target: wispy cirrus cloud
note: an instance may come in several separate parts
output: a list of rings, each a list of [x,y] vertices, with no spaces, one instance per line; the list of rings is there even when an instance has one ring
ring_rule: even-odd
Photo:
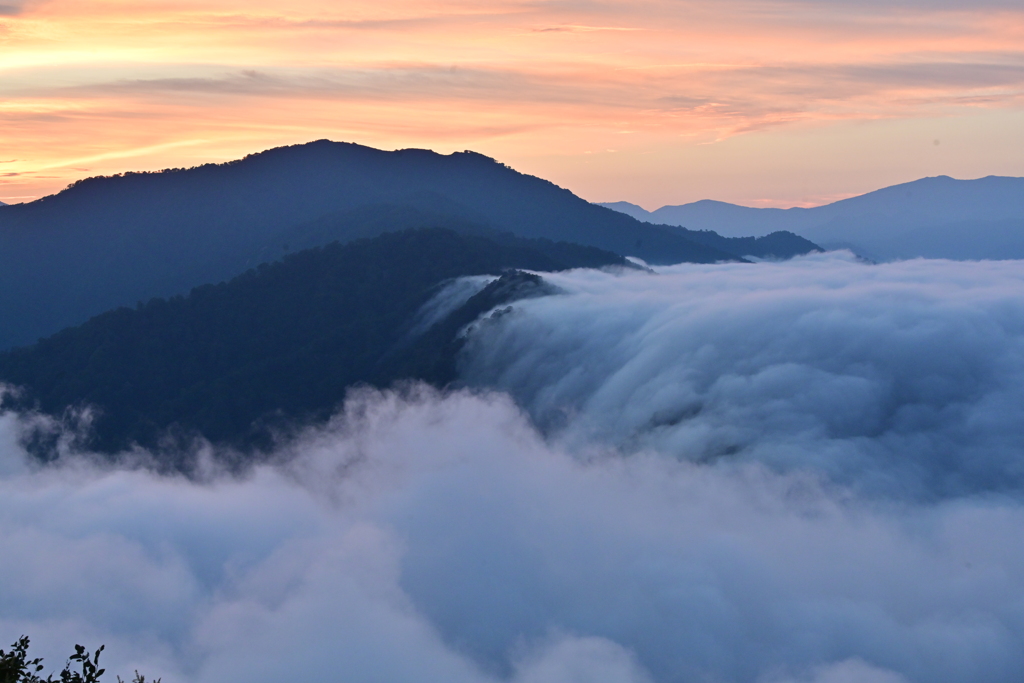
[[[577,98],[601,102],[601,91],[622,95],[638,85],[634,74],[600,79],[574,79],[579,73],[536,72],[503,68],[392,64],[352,68],[286,69],[247,69],[206,77],[137,78],[95,83],[82,87],[87,91],[107,93],[122,90],[190,90],[220,92],[226,94],[291,94],[335,91],[348,94],[383,94],[393,97],[464,95],[491,98],[512,92],[529,99]],[[802,94],[820,93],[825,98],[855,93],[836,92],[834,88],[848,88],[865,94],[894,88],[911,89],[975,90],[1006,86],[1020,86],[1024,81],[1024,58],[979,55],[968,61],[905,61],[814,65],[768,64],[755,66],[675,65],[654,68],[668,73],[645,78],[667,88],[669,79],[699,80],[728,92],[731,87],[762,82],[762,90],[794,84]]]

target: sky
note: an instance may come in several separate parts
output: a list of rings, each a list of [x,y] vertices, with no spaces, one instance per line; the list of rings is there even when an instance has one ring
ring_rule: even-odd
[[[708,198],[760,206],[814,205],[929,175],[1024,175],[1024,7],[1017,1],[882,0],[556,0],[381,0],[377,1],[275,0],[0,0],[0,202],[21,202],[54,192],[85,176],[225,161],[278,145],[328,138],[389,149],[416,147],[448,152],[471,149],[557,183],[592,201],[632,201],[649,209]]]

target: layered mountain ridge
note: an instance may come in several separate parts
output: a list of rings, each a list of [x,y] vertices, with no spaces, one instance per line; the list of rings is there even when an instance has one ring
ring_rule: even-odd
[[[698,230],[711,229],[724,236],[765,235],[777,231],[791,231],[827,248],[846,247],[871,258],[882,260],[921,257],[958,259],[1024,259],[1024,178],[992,176],[971,180],[959,180],[944,175],[904,183],[818,207],[781,209],[748,207],[711,200],[705,200],[677,206],[665,206],[651,212],[626,201],[601,204],[635,218],[657,224],[673,224]]]
[[[469,151],[445,155],[414,149],[387,152],[355,144],[324,141],[273,149],[232,162],[149,173],[132,173],[81,180],[62,192],[30,203],[0,207],[0,320],[0,349],[28,343],[109,309],[159,297],[182,294],[199,285],[224,281],[254,266],[296,250],[411,228],[445,227],[467,234],[495,236],[501,233],[587,245],[656,264],[741,260],[741,250],[760,257],[765,249],[780,250],[780,245],[754,240],[733,243],[720,236],[649,224],[587,202],[548,181],[518,172],[490,158]],[[802,239],[776,256],[788,256],[817,248]]]
[[[170,443],[178,453],[196,436],[244,450],[272,445],[275,436],[291,427],[328,417],[342,401],[349,386],[361,383],[384,387],[401,380],[421,380],[443,387],[456,379],[456,357],[461,344],[457,331],[490,309],[526,296],[552,293],[539,276],[517,270],[553,271],[585,267],[636,268],[619,255],[589,247],[505,236],[498,240],[438,228],[386,233],[375,238],[309,249],[251,270],[226,283],[200,286],[188,294],[109,311],[30,346],[0,353],[0,381],[21,389],[0,402],[25,410],[39,410],[60,419],[74,419],[77,409],[91,409],[85,445],[91,449],[113,453],[140,445],[155,452]],[[449,283],[472,276],[490,276],[444,298],[447,306],[425,321],[416,314]],[[50,454],[54,445],[38,438],[35,451]],[[188,463],[165,463],[180,468]]]

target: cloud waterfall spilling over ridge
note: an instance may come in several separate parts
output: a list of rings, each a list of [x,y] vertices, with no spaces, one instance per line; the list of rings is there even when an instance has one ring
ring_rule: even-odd
[[[311,430],[241,478],[213,473],[196,481],[72,454],[50,466],[34,464],[17,442],[33,416],[0,415],[0,637],[33,636],[33,649],[58,668],[71,642],[107,643],[107,668],[124,676],[134,668],[170,683],[312,680],[550,683],[666,683],[679,681],[857,683],[1017,681],[1024,659],[1024,510],[1015,464],[1021,455],[1022,265],[917,262],[871,267],[831,254],[782,264],[672,268],[657,275],[578,271],[550,277],[566,293],[522,302],[472,331],[466,370],[479,380],[489,373],[510,393],[356,392],[331,424]]]
[[[900,496],[928,497],[1023,489],[1024,472],[1024,262],[955,262],[918,260],[871,267],[840,252],[757,266],[679,266],[660,270],[660,275],[629,274],[620,276],[584,270],[548,278],[569,294],[519,303],[516,314],[478,327],[462,370],[470,383],[509,391],[546,431],[574,441],[599,441],[632,450],[652,449],[697,462],[757,461],[782,469],[812,469],[862,491]]]

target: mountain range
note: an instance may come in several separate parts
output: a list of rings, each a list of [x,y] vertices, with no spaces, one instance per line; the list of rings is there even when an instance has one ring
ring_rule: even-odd
[[[473,151],[444,155],[416,148],[389,152],[353,144],[324,141],[273,149],[232,162],[150,173],[132,173],[81,180],[57,194],[28,203],[0,207],[0,349],[28,343],[111,308],[188,292],[193,286],[224,281],[256,265],[302,249],[410,228],[444,227],[466,234],[494,236],[503,233],[586,245],[657,264],[738,260],[744,255],[786,257],[818,248],[795,234],[737,240],[709,232],[653,225],[590,203],[545,180],[521,173]]]
[[[86,447],[111,454],[142,446],[154,453],[189,453],[186,445],[199,436],[243,454],[271,448],[289,430],[330,417],[353,385],[388,386],[415,379],[441,387],[457,383],[461,330],[521,297],[558,293],[538,273],[575,268],[635,268],[626,255],[656,263],[742,261],[744,256],[783,258],[830,246],[848,246],[864,256],[886,258],[918,255],[992,258],[1017,255],[1024,213],[1024,179],[990,177],[975,181],[929,178],[812,209],[757,209],[709,201],[648,211],[626,203],[595,206],[563,189],[472,152],[442,155],[420,149],[386,152],[356,145],[322,141],[259,153],[232,163],[86,179],[53,196],[0,210],[0,381],[19,390],[0,394],[3,405],[80,423]],[[28,444],[38,455],[52,455],[59,446],[43,422]],[[186,471],[189,463],[163,462],[163,466]]]
[[[601,205],[651,223],[676,225],[698,230],[712,230],[724,236],[750,235],[759,236],[778,231],[791,231],[827,248],[845,247],[871,259],[884,260],[919,257],[961,259],[1024,259],[1024,178],[991,176],[974,180],[959,180],[946,176],[937,176],[893,186],[863,195],[812,208],[754,208],[708,200],[675,206],[665,206],[651,212],[628,202],[605,203]]]

